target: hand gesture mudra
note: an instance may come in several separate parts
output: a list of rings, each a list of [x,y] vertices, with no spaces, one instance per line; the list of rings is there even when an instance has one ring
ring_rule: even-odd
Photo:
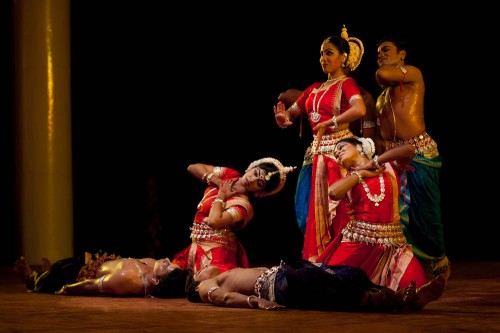
[[[280,101],[280,103],[279,101],[275,107],[274,105],[274,111],[276,122],[280,128],[285,128],[293,124],[293,123],[286,115],[286,109],[284,103]]]
[[[242,193],[242,189],[237,186],[235,186],[235,182],[239,179],[235,178],[234,178],[232,179],[222,180],[219,187],[219,192],[218,197],[220,197],[224,199],[228,198],[238,193]]]

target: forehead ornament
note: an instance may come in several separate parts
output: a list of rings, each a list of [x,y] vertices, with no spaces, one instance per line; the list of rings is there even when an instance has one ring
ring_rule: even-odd
[[[283,166],[281,162],[274,158],[270,157],[266,157],[253,162],[247,167],[246,172],[253,168],[257,167],[264,163],[269,163],[274,165],[278,170],[267,173],[265,177],[266,181],[269,181],[273,175],[279,173],[280,181],[278,185],[274,190],[267,192],[263,191],[255,193],[256,196],[261,197],[272,195],[279,192],[283,187],[286,181],[286,175],[294,170],[297,167],[291,166],[287,167]]]

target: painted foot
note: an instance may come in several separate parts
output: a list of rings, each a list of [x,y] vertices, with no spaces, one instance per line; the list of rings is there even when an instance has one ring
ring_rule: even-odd
[[[410,307],[411,310],[415,310],[417,311],[422,309],[429,303],[438,299],[443,293],[446,286],[446,280],[447,282],[446,274],[442,273],[427,283],[422,286],[417,288],[416,295],[413,302],[411,302]]]
[[[444,275],[446,285],[451,273],[451,264],[448,258],[446,256],[440,260],[436,262],[431,263],[431,267],[434,277],[436,277],[440,275]]]
[[[35,286],[35,282],[36,272],[31,269],[31,267],[25,257],[21,256],[18,260],[17,259],[14,266],[14,270],[18,275],[23,282],[26,288],[31,291],[33,290]]]
[[[407,311],[410,307],[410,306],[415,300],[417,290],[416,285],[416,281],[412,280],[409,286],[405,288],[397,290],[396,293],[396,300],[398,307],[399,311]]]
[[[44,271],[44,272],[49,270],[50,269],[52,265],[48,258],[44,257],[41,258],[42,264],[42,271]]]

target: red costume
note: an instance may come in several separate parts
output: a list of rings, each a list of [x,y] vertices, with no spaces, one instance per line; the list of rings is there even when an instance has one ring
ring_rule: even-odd
[[[340,236],[330,243],[318,260],[330,266],[341,265],[355,266],[363,269],[375,284],[385,286],[395,290],[409,286],[411,280],[416,280],[417,288],[428,281],[421,265],[413,254],[411,246],[407,242],[402,230],[399,213],[399,191],[403,169],[395,163],[386,163],[385,168],[380,177],[367,177],[353,187],[343,199],[351,210],[349,223],[344,227]]]
[[[304,241],[302,253],[303,259],[315,262],[324,249],[346,224],[348,219],[343,204],[328,198],[328,188],[331,184],[342,176],[340,167],[334,158],[333,153],[339,139],[356,136],[347,128],[339,131],[330,127],[325,132],[317,147],[317,133],[313,133],[314,138],[309,148],[307,149],[297,187],[296,198],[296,210],[299,227],[304,231]],[[311,128],[322,122],[332,119],[334,115],[338,116],[350,108],[353,100],[362,98],[358,85],[353,78],[342,76],[322,83],[317,82],[305,89],[291,108],[307,114]]]
[[[233,232],[241,230],[253,218],[253,207],[250,202],[248,196],[243,194],[237,194],[227,199],[226,204],[226,210],[231,210],[232,215],[239,218],[235,224],[221,228],[212,228],[206,224],[212,205],[217,196],[219,190],[217,186],[213,185],[209,185],[206,189],[203,197],[198,206],[191,229],[191,237],[192,243],[185,249],[175,255],[172,263],[178,264],[181,268],[185,269],[189,268],[196,272],[207,265],[213,265],[218,267],[221,272],[234,268],[241,267],[245,268],[249,267],[249,262],[244,248],[238,240]],[[221,180],[238,178],[242,175],[237,171],[226,167],[215,167],[214,172]]]

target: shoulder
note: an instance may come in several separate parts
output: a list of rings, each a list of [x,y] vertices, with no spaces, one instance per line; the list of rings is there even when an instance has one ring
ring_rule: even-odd
[[[406,73],[405,81],[407,80],[416,82],[417,81],[423,81],[423,76],[421,70],[417,67],[411,65],[407,65],[400,68],[401,71],[405,70],[406,71],[405,75]]]
[[[361,92],[359,86],[356,81],[352,78],[348,77],[343,81],[342,86],[342,91],[346,96],[347,97],[354,95],[360,95],[361,97]]]
[[[220,167],[220,178],[222,179],[226,179],[237,178],[241,176],[241,173],[238,171],[234,169],[227,167]]]
[[[319,88],[322,84],[322,82],[316,82],[312,84],[307,87],[304,91],[304,93],[309,93],[314,89]]]

